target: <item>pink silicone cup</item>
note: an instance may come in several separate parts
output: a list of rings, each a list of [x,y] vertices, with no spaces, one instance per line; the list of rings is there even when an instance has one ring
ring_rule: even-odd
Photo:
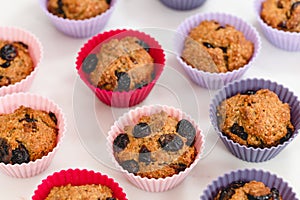
[[[155,39],[144,33],[136,30],[117,29],[102,33],[97,35],[92,38],[81,48],[76,60],[76,68],[78,73],[80,77],[87,86],[94,92],[98,99],[107,105],[115,107],[130,107],[138,104],[142,102],[149,94],[153,88],[157,81],[163,71],[165,63],[165,55],[163,50],[159,43]],[[127,36],[132,36],[136,37],[140,39],[148,44],[150,48],[149,53],[154,60],[154,66],[155,76],[153,80],[148,84],[139,89],[131,90],[127,92],[109,91],[98,88],[91,84],[89,80],[89,75],[82,71],[81,66],[84,60],[90,53],[94,53],[98,52],[102,44],[113,38],[117,38],[119,39]]]
[[[282,197],[282,199],[287,200],[298,200],[295,193],[290,185],[281,178],[276,175],[269,172],[258,169],[238,169],[240,170],[233,171],[226,173],[210,183],[204,191],[200,198],[200,200],[212,200],[217,194],[219,190],[227,186],[231,183],[235,181],[250,181],[255,180],[261,182],[263,182],[266,186],[270,188],[270,189],[274,187],[279,190],[279,193]]]
[[[23,79],[19,82],[5,86],[0,87],[0,96],[17,92],[25,92],[29,90],[33,82],[39,68],[41,60],[42,60],[43,56],[43,49],[42,45],[37,37],[28,31],[26,30],[15,27],[0,27],[0,40],[7,40],[12,42],[15,41],[20,41],[27,45],[28,45],[30,55],[33,61],[34,65],[34,70],[24,79]]]
[[[254,3],[255,11],[257,20],[262,31],[266,39],[272,44],[276,47],[287,51],[300,51],[300,33],[294,32],[290,32],[277,29],[270,26],[263,21],[260,15],[261,9],[261,7],[262,3],[266,0],[255,0]]]
[[[83,38],[90,37],[100,32],[106,25],[115,9],[118,0],[111,0],[110,7],[110,8],[103,13],[95,17],[83,20],[73,20],[60,17],[57,16],[49,12],[47,8],[47,1],[49,0],[39,0],[40,5],[43,11],[49,18],[52,23],[56,28],[56,29],[65,34],[72,37],[77,38]]]
[[[106,175],[102,174],[99,172],[95,172],[91,170],[81,169],[66,169],[68,170],[63,170],[56,172],[51,175],[47,176],[47,178],[43,179],[41,184],[39,184],[32,197],[32,200],[44,200],[48,195],[51,189],[56,186],[64,186],[70,184],[75,186],[91,184],[99,184],[104,185],[110,188],[113,192],[114,197],[120,200],[127,200],[126,194],[124,192],[117,182],[110,178]]]
[[[66,129],[66,121],[63,113],[59,106],[49,99],[38,95],[27,93],[14,93],[0,98],[0,113],[11,113],[21,105],[33,108],[34,109],[39,109],[43,110],[47,112],[51,111],[56,115],[57,119],[57,125],[59,131],[57,137],[57,144],[54,149],[45,156],[41,158],[34,161],[30,161],[29,163],[15,164],[5,164],[0,161],[0,169],[3,173],[13,177],[20,178],[26,178],[34,176],[41,173],[48,168],[51,163],[53,158],[58,150],[62,142]]]
[[[109,131],[107,138],[107,148],[108,152],[112,157],[113,162],[115,165],[132,184],[141,189],[146,191],[153,192],[161,192],[169,190],[175,187],[183,181],[197,164],[200,159],[203,152],[204,146],[204,137],[202,131],[194,121],[189,116],[178,109],[171,107],[163,105],[153,105],[147,106],[139,107],[126,113],[116,121]],[[114,140],[123,130],[124,126],[131,125],[135,124],[139,118],[145,115],[150,115],[162,111],[162,110],[166,112],[171,116],[175,117],[179,119],[186,119],[190,121],[196,129],[196,137],[195,146],[198,153],[193,163],[187,168],[183,171],[170,177],[156,179],[152,178],[141,177],[128,172],[128,171],[123,169],[115,159],[114,157],[112,145]]]
[[[206,0],[160,0],[164,5],[170,8],[177,10],[189,10],[197,8],[201,6]]]
[[[292,92],[288,89],[281,85],[276,83],[269,80],[259,79],[247,79],[245,80],[236,81],[227,85],[218,92],[215,96],[211,102],[209,111],[210,115],[210,119],[213,126],[215,130],[228,150],[234,155],[242,160],[250,162],[263,162],[269,160],[273,158],[281,152],[289,143],[293,141],[298,134],[300,127],[300,103],[297,96]],[[258,148],[248,147],[244,145],[239,144],[226,137],[219,129],[216,116],[217,106],[224,100],[238,93],[242,93],[249,90],[253,90],[255,91],[264,88],[268,89],[276,93],[281,101],[289,104],[291,111],[291,121],[295,129],[293,134],[288,140],[283,143],[273,147],[269,148]]]
[[[255,28],[251,25],[242,19],[236,16],[230,14],[222,13],[199,13],[201,14],[196,14],[190,17],[185,20],[178,26],[177,30],[177,34],[175,38],[175,47],[177,55],[176,57],[179,62],[185,71],[192,80],[197,84],[202,87],[210,89],[218,89],[222,87],[226,84],[233,81],[241,78],[245,73],[253,64],[260,52],[261,47],[261,43],[259,35]],[[205,20],[216,20],[222,25],[228,24],[233,26],[239,31],[243,32],[244,36],[254,44],[254,51],[252,57],[248,63],[244,66],[236,70],[224,73],[213,73],[207,72],[193,68],[184,61],[181,57],[181,53],[184,47],[184,42],[189,33],[191,29],[195,27],[199,24]]]

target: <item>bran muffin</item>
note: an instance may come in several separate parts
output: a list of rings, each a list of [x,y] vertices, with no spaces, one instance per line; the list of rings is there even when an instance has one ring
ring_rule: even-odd
[[[294,131],[294,128],[291,122],[291,117],[289,104],[282,102],[275,93],[267,89],[261,89],[257,91],[250,90],[245,93],[240,93],[224,100],[217,108],[217,115],[219,127],[223,134],[239,144],[251,147],[257,147],[262,148],[275,146],[282,143],[290,138]]]
[[[8,114],[0,114],[0,121],[2,125],[0,128],[0,161],[6,164],[18,164],[27,163],[41,158],[46,155],[53,150],[57,143],[57,136],[58,132],[57,123],[57,119],[55,114],[51,112],[47,112],[40,110],[36,110],[29,107],[21,106],[12,113]]]
[[[91,184],[75,186],[68,184],[64,186],[61,186],[53,187],[45,200],[75,200],[79,199],[100,200],[117,200],[117,198],[115,198],[114,199],[112,190],[107,186],[99,184]]]
[[[24,79],[34,70],[34,66],[33,61],[29,53],[28,49],[28,45],[22,42],[18,41],[11,42],[4,40],[0,40],[0,87],[5,86],[19,82],[23,79]]]
[[[253,55],[254,51],[254,45],[251,41],[247,40],[242,32],[236,29],[232,26],[227,24],[228,25],[223,26],[215,20],[204,20],[197,26],[191,29],[187,38],[186,38],[182,54],[182,58],[186,63],[190,65],[194,68],[208,72],[215,73],[223,73],[235,70],[240,68],[244,66],[249,62]]]
[[[104,0],[48,0],[47,5],[48,10],[53,14],[63,18],[65,18],[73,20],[82,20],[91,18],[101,14],[105,12],[110,7],[109,2],[110,1]]]
[[[214,199],[215,200],[222,200],[249,199],[260,199],[277,200],[281,200],[282,198],[279,193],[278,189],[274,188],[269,188],[262,182],[261,182],[253,180],[251,181],[235,181],[230,184],[226,187],[220,189],[217,195]]]
[[[263,21],[270,26],[276,29],[292,32],[300,32],[300,2],[295,0],[264,0],[266,1],[262,2],[260,15]]]
[[[154,178],[156,179],[170,177],[188,168],[194,161],[197,154],[197,150],[194,145],[196,132],[195,127],[186,119],[179,120],[174,117],[170,116],[164,111],[159,112],[146,116],[142,116],[134,126],[126,126],[123,133],[121,133],[113,140],[113,152],[116,160],[122,167],[130,173],[132,173],[141,177]]]
[[[127,91],[143,87],[153,80],[154,76],[154,62],[152,56],[146,51],[149,51],[149,45],[135,37],[128,36],[121,39],[112,39],[102,44],[100,51],[96,54],[89,54],[82,63],[82,68],[85,73],[89,73],[90,82],[97,87],[109,91]]]

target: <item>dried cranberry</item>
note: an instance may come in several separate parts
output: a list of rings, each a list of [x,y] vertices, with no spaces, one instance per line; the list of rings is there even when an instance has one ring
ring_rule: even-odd
[[[128,91],[130,88],[131,79],[128,73],[124,72],[120,72],[116,71],[115,74],[117,78],[117,89],[115,90],[120,91]]]
[[[124,169],[128,171],[129,173],[133,173],[135,174],[139,171],[139,167],[138,163],[134,160],[133,159],[131,160],[127,160],[123,162],[120,164],[123,168]]]
[[[138,40],[137,43],[148,52],[149,52],[150,48],[148,44],[145,42],[141,40]]]
[[[133,136],[136,138],[140,138],[145,137],[151,134],[151,130],[150,126],[146,123],[139,123],[135,125],[133,129]]]
[[[211,44],[207,42],[203,42],[203,45],[208,48],[213,48],[215,47]]]
[[[248,136],[249,135],[245,132],[243,127],[238,125],[237,123],[234,123],[230,129],[231,132],[236,135],[240,137],[241,139],[246,140],[247,140]]]
[[[17,164],[28,163],[30,160],[30,156],[28,151],[25,146],[21,143],[20,142],[18,148],[14,149],[12,152],[12,159],[11,157],[12,164]]]
[[[17,55],[17,52],[14,46],[10,44],[7,44],[0,49],[0,54],[1,58],[8,61],[12,61]]]
[[[182,136],[188,139],[186,143],[188,146],[192,146],[194,143],[195,139],[196,131],[192,123],[185,119],[183,119],[179,121],[176,126],[176,132],[177,132]]]
[[[172,164],[169,166],[173,168],[174,170],[175,168],[175,172],[178,173],[185,170],[187,167],[187,165],[182,163],[177,163],[179,164]]]
[[[57,119],[56,115],[52,112],[50,111],[48,114],[52,121],[57,125]]]
[[[291,7],[291,12],[292,12],[296,9],[298,9],[296,8],[300,5],[300,1],[297,1],[293,3]]]
[[[148,165],[151,161],[151,151],[144,145],[140,148],[139,153],[139,162],[143,162],[147,164]]]
[[[180,150],[183,146],[183,142],[181,138],[178,135],[174,134],[164,134],[166,135],[161,135],[158,141],[160,145],[165,151],[169,151],[174,152]]]
[[[82,64],[82,70],[87,73],[90,73],[95,70],[96,67],[98,62],[98,58],[97,58],[96,54],[89,54],[84,60]]]
[[[2,162],[6,164],[8,164],[10,162],[12,155],[12,151],[11,147],[8,143],[8,141],[4,138],[0,138],[0,162]]]
[[[4,62],[4,63],[0,65],[2,68],[8,68],[10,65],[10,61],[8,61]]]
[[[130,141],[128,135],[126,133],[122,133],[120,134],[114,139],[113,144],[113,148],[114,152],[119,152],[125,149],[129,143]]]

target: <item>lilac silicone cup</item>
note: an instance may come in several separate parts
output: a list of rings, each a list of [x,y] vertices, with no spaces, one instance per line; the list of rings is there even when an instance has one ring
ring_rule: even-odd
[[[170,8],[177,10],[189,10],[194,9],[201,6],[206,0],[160,0],[164,5]]]
[[[47,8],[47,1],[49,0],[39,0],[40,5],[45,14],[49,17],[50,20],[56,28],[56,29],[69,36],[76,38],[85,38],[90,37],[100,32],[106,25],[112,13],[114,12],[115,6],[118,0],[111,0],[110,7],[110,8],[103,13],[97,16],[88,19],[82,20],[75,20],[59,17],[49,12]]]
[[[290,32],[277,29],[270,26],[263,21],[260,15],[261,11],[261,7],[262,3],[266,0],[255,0],[254,2],[256,17],[262,31],[266,39],[272,44],[276,47],[287,51],[300,51],[300,33],[294,32]]]
[[[297,96],[295,96],[293,92],[281,85],[276,83],[269,80],[259,79],[248,79],[244,80],[236,81],[225,86],[224,88],[220,89],[211,102],[209,111],[210,115],[210,119],[213,126],[215,130],[226,147],[231,153],[240,159],[245,161],[252,162],[263,162],[269,160],[273,158],[281,152],[289,143],[293,141],[298,134],[300,127],[300,103]],[[239,93],[245,92],[249,90],[253,90],[255,91],[263,88],[268,89],[276,93],[281,101],[289,104],[291,111],[291,121],[295,129],[293,134],[288,140],[281,144],[268,148],[258,148],[248,147],[235,142],[230,139],[223,134],[222,133],[218,126],[217,119],[217,106],[224,100]]]
[[[241,78],[244,74],[250,67],[256,59],[260,51],[261,43],[259,35],[255,28],[251,25],[246,22],[242,19],[233,15],[224,13],[201,13],[192,16],[183,21],[177,28],[177,34],[175,37],[175,45],[176,57],[179,62],[185,71],[192,80],[197,84],[202,87],[210,89],[218,89],[222,87],[226,84],[233,81]],[[224,73],[212,73],[203,71],[192,67],[185,62],[181,57],[182,52],[184,47],[184,42],[192,28],[197,27],[203,20],[213,20],[217,21],[222,25],[228,24],[234,26],[235,28],[243,33],[247,40],[250,40],[254,45],[254,51],[252,57],[246,65],[236,70]]]
[[[204,136],[201,129],[198,126],[189,116],[178,109],[171,107],[163,105],[153,105],[149,106],[138,107],[126,113],[116,121],[109,131],[107,138],[107,148],[108,152],[112,157],[113,162],[115,165],[132,184],[141,189],[150,192],[161,192],[169,190],[175,187],[182,182],[191,171],[197,164],[200,159],[203,152],[204,146]],[[169,177],[156,179],[152,178],[141,177],[128,172],[128,171],[123,169],[114,157],[113,150],[113,141],[119,134],[123,132],[125,126],[129,125],[133,125],[137,123],[138,119],[143,116],[148,115],[162,111],[162,110],[166,112],[170,115],[178,119],[186,119],[192,123],[196,130],[196,139],[194,144],[196,148],[198,153],[193,163],[187,168],[179,173]]]
[[[295,193],[290,185],[281,178],[276,175],[269,172],[258,169],[239,169],[239,170],[228,172],[230,173],[225,173],[224,175],[220,176],[210,184],[207,187],[203,192],[203,193],[200,198],[200,200],[213,200],[214,198],[217,194],[219,190],[227,186],[231,183],[235,181],[250,181],[255,180],[261,182],[263,182],[266,186],[270,188],[270,189],[274,187],[278,189],[280,194],[284,200],[298,200]]]
[[[43,110],[47,112],[51,111],[56,115],[57,121],[58,132],[57,139],[57,143],[53,150],[46,155],[41,158],[34,161],[31,161],[27,163],[17,164],[5,164],[2,162],[0,162],[0,171],[6,175],[18,178],[28,178],[36,175],[41,173],[48,168],[51,163],[63,140],[65,134],[66,128],[66,121],[63,113],[60,107],[51,100],[45,97],[34,94],[27,93],[23,93],[19,92],[21,93],[16,93],[3,96],[5,97],[0,97],[0,113],[11,113],[21,105],[29,107],[36,109]]]
[[[34,67],[33,71],[25,78],[20,81],[16,83],[5,86],[0,87],[0,96],[3,96],[7,94],[11,94],[17,92],[25,92],[29,90],[34,80],[39,68],[41,60],[42,60],[43,56],[43,47],[39,39],[29,31],[20,28],[14,27],[0,27],[0,40],[6,40],[11,42],[16,41],[20,41],[27,45],[28,45],[28,49],[30,56],[31,57],[33,61]]]

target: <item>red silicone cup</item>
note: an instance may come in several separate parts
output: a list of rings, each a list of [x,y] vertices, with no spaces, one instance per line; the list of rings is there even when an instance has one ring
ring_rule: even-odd
[[[106,175],[104,175],[99,172],[95,172],[91,170],[90,171],[85,169],[69,169],[67,170],[62,170],[58,172],[56,172],[44,179],[34,192],[34,195],[32,196],[32,200],[44,200],[48,195],[51,189],[56,186],[64,186],[68,184],[74,185],[79,186],[77,185],[98,184],[99,184],[107,186],[113,191],[113,196],[117,198],[119,200],[127,200],[126,195],[123,191],[123,189],[119,186],[120,185],[116,182],[111,178],[110,178]]]
[[[148,35],[142,32],[135,30],[118,29],[116,30],[112,30],[107,32],[101,33],[93,37],[81,48],[76,60],[76,68],[78,73],[80,77],[84,82],[95,94],[102,102],[110,106],[117,107],[130,107],[140,103],[148,96],[161,74],[164,68],[165,62],[165,55],[163,50],[161,46],[155,39]],[[111,39],[115,38],[120,39],[127,36],[131,36],[136,37],[148,44],[150,48],[149,53],[154,60],[154,68],[155,76],[153,80],[148,84],[144,87],[126,92],[110,91],[101,89],[96,87],[90,83],[89,79],[89,75],[84,72],[81,68],[82,64],[84,60],[90,53],[94,53],[98,52],[101,47],[102,43],[104,43]]]

